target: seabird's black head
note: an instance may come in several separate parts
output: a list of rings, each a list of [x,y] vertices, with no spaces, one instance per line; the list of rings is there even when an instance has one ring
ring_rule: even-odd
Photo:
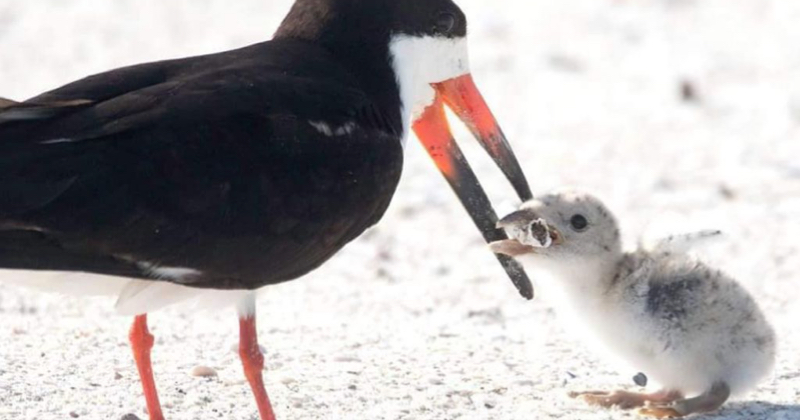
[[[466,16],[456,4],[449,0],[297,0],[276,34],[276,38],[291,37],[324,42],[328,36],[343,32],[384,42],[393,34],[403,34],[415,36],[430,36],[465,37],[467,33],[467,25]]]
[[[505,234],[495,227],[497,217],[486,195],[453,138],[444,111],[444,105],[449,106],[479,140],[505,174],[523,201],[533,198],[526,179],[502,131],[474,83],[470,73],[467,45],[467,18],[452,0],[297,0],[275,35],[276,39],[294,39],[312,42],[321,46],[354,75],[364,90],[391,120],[399,122],[405,137],[412,128],[460,198],[487,241],[503,239]],[[532,288],[523,270],[508,257],[499,258],[523,295],[532,298]]]

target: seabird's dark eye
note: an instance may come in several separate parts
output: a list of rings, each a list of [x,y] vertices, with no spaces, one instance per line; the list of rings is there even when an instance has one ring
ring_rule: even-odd
[[[588,228],[588,221],[585,216],[578,214],[573,216],[570,220],[570,224],[572,228],[576,231],[581,232]]]
[[[442,12],[437,16],[436,21],[434,27],[434,32],[440,34],[448,35],[452,32],[456,25],[456,17],[452,13],[446,12]]]

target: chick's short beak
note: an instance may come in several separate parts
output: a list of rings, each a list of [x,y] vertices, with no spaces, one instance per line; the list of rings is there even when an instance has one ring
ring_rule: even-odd
[[[496,227],[500,229],[512,228],[522,226],[538,218],[537,216],[528,211],[520,210],[512,213],[506,216],[497,222]]]
[[[552,246],[560,245],[564,243],[564,238],[560,231],[555,227],[549,224],[548,225],[548,230],[549,230],[552,241],[551,247]]]
[[[517,257],[522,255],[535,253],[536,248],[528,245],[525,245],[513,239],[507,239],[493,242],[489,244],[490,249],[496,254],[503,255],[510,257]]]

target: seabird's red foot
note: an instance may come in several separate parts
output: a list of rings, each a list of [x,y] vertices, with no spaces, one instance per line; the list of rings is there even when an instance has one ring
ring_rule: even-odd
[[[130,331],[129,338],[134,357],[140,377],[145,397],[150,420],[164,420],[155,384],[150,357],[150,352],[154,343],[154,337],[150,334],[147,324],[147,315],[141,315],[136,317]]]
[[[275,420],[275,416],[267,393],[265,389],[262,376],[262,372],[264,364],[264,358],[258,345],[255,315],[245,315],[240,318],[240,339],[239,352],[244,369],[245,375],[250,385],[256,400],[261,419],[264,420]]]

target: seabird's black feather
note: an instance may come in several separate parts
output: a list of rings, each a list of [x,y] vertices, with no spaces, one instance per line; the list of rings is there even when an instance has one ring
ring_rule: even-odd
[[[82,271],[145,278],[152,276],[142,265],[191,268],[204,274],[192,277],[191,287],[252,288],[293,279],[317,267],[383,216],[398,183],[403,162],[399,102],[374,102],[352,74],[322,49],[309,42],[284,39],[219,54],[133,66],[87,78],[21,103],[4,101],[0,119],[0,268]],[[326,135],[313,126],[315,120],[336,128],[350,123],[354,129],[343,135]]]

